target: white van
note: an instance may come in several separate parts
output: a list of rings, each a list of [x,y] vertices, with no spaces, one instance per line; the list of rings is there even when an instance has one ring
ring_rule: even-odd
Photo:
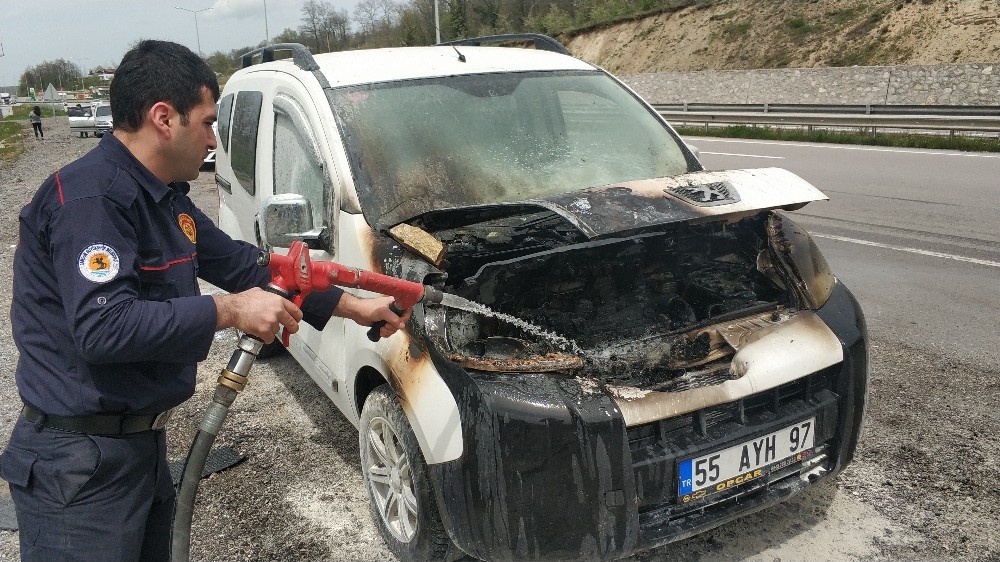
[[[502,42],[533,41],[535,49],[478,46],[485,38],[444,45],[311,54],[301,45],[268,46],[243,56],[243,67],[228,80],[220,100],[216,178],[220,191],[220,227],[231,235],[283,254],[295,239],[308,242],[314,260],[327,260],[420,282],[475,303],[463,308],[419,303],[406,329],[373,344],[355,323],[333,317],[321,332],[305,325],[290,340],[289,351],[359,432],[360,461],[375,523],[392,552],[406,561],[453,560],[462,552],[482,560],[607,560],[678,540],[774,504],[837,474],[851,461],[861,430],[868,378],[867,335],[859,303],[833,274],[810,237],[784,212],[827,197],[798,176],[781,169],[706,171],[686,144],[655,110],[611,74],[572,56],[550,37],[501,37]]]

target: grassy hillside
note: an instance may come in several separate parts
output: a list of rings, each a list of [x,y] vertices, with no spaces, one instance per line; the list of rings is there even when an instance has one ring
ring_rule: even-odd
[[[650,13],[623,21],[567,32],[559,37],[574,54],[617,74],[717,69],[938,64],[960,62],[1000,62],[1000,2],[994,0],[721,0]]]

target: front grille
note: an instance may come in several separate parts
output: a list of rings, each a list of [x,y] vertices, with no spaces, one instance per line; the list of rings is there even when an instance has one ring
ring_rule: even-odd
[[[676,469],[678,461],[732,445],[812,416],[816,417],[816,444],[818,448],[832,437],[836,427],[838,397],[833,392],[835,378],[841,367],[836,365],[783,385],[739,400],[706,408],[684,415],[627,429],[640,513],[666,510],[667,520],[671,515],[679,517],[692,506],[678,506]],[[731,497],[727,494],[720,494],[716,501]],[[746,493],[746,489],[738,489],[733,494]]]
[[[634,427],[628,428],[628,438],[633,457],[645,447],[658,441],[666,441],[693,433],[702,437],[709,437],[714,429],[721,425],[731,421],[741,424],[746,424],[748,419],[770,411],[777,412],[785,405],[798,400],[806,400],[820,390],[832,390],[834,376],[840,370],[840,366],[836,365],[772,389],[733,402],[713,406],[684,415]]]

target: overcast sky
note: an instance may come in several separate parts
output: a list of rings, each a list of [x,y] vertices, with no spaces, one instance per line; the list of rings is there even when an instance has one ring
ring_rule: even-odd
[[[265,6],[267,15],[267,30],[272,37],[287,28],[297,28],[301,23],[303,0],[0,0],[0,38],[4,56],[0,58],[0,86],[13,86],[27,67],[62,58],[88,69],[100,66],[116,66],[130,45],[140,39],[159,39],[176,41],[197,52],[199,35],[202,53],[206,55],[256,44],[265,39]],[[333,7],[351,12],[358,0],[327,0]],[[191,10],[212,9],[197,14],[197,35],[194,14],[175,7]]]

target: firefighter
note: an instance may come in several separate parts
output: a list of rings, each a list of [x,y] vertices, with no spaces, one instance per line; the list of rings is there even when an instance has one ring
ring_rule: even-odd
[[[381,335],[386,338],[404,325],[410,311],[400,317],[387,308],[392,298],[360,299],[337,289],[309,295],[300,309],[287,300],[261,289],[269,280],[268,270],[256,266],[257,247],[229,238],[186,196],[207,152],[217,147],[213,131],[219,88],[215,75],[200,57],[179,44],[144,40],[125,55],[109,88],[115,130],[88,154],[52,174],[20,214],[11,314],[14,339],[20,353],[15,379],[24,407],[0,460],[0,474],[9,484],[17,512],[22,560],[141,561],[168,560],[174,492],[166,461],[164,425],[170,411],[194,394],[196,363],[206,358],[216,330],[233,327],[271,343],[279,326],[294,334],[302,320],[320,329],[332,313],[366,325],[385,320]],[[198,277],[230,292],[211,296],[199,295]]]

